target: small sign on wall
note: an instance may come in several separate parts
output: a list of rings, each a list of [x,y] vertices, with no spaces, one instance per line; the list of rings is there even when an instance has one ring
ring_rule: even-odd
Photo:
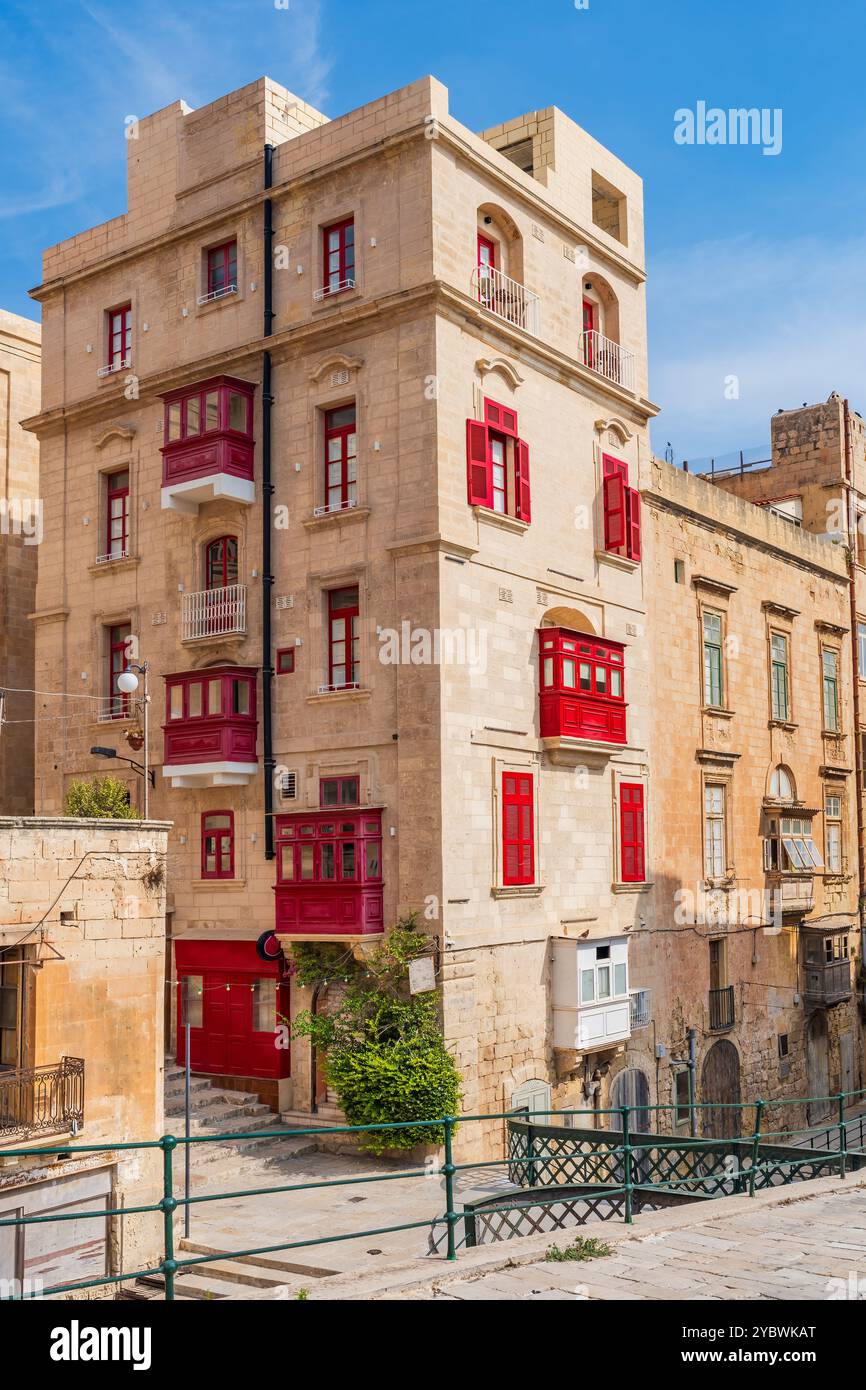
[[[410,994],[414,995],[435,990],[436,986],[434,961],[432,956],[424,956],[409,962],[409,982]]]

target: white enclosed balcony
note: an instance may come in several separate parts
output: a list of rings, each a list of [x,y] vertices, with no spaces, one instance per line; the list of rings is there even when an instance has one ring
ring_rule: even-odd
[[[182,594],[181,625],[181,640],[187,642],[217,637],[225,635],[246,633],[246,585],[234,584],[196,592]]]
[[[581,1052],[606,1050],[630,1038],[632,1005],[628,981],[628,940],[625,936],[594,940],[578,940],[559,938],[554,941],[551,986],[554,1048]]]
[[[537,295],[490,265],[480,265],[473,270],[472,287],[473,297],[491,313],[535,336],[540,336],[540,300]]]
[[[580,359],[583,364],[608,380],[630,391],[635,391],[635,355],[597,330],[583,331],[580,336]]]

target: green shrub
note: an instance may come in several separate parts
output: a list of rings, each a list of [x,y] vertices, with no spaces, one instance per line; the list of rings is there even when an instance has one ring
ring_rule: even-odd
[[[358,963],[344,947],[303,945],[305,949],[292,948],[297,982],[309,985],[342,982],[345,988],[332,1013],[301,1013],[294,1021],[293,1035],[311,1037],[324,1054],[327,1080],[334,1088],[349,1125],[402,1124],[399,1129],[370,1133],[360,1147],[377,1155],[387,1149],[409,1149],[420,1143],[440,1144],[444,1138],[444,1127],[410,1123],[456,1114],[460,1100],[460,1076],[445,1044],[439,1021],[437,993],[412,996],[408,991],[409,961],[430,951],[430,940],[418,930],[413,917],[399,923],[364,963]]]
[[[122,781],[109,776],[95,778],[89,782],[76,782],[71,784],[65,797],[64,814],[73,817],[87,818],[138,819],[138,814],[129,804],[127,787]]]

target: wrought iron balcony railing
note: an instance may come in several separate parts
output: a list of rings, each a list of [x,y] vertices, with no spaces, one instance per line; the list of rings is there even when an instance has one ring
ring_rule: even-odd
[[[734,986],[730,985],[722,988],[709,990],[709,1025],[711,1030],[722,1030],[731,1028],[735,1023]]]
[[[77,1133],[84,1121],[84,1059],[64,1056],[58,1063],[34,1068],[0,1070],[0,1143],[51,1134]]]
[[[230,634],[242,634],[246,632],[246,585],[234,584],[182,595],[182,640],[189,641]]]
[[[501,272],[489,266],[479,266],[473,271],[472,286],[473,297],[493,314],[537,337],[540,331],[540,301],[538,296]]]
[[[630,391],[635,390],[634,354],[596,330],[582,332],[580,337],[581,349],[581,359],[585,365],[614,383]]]

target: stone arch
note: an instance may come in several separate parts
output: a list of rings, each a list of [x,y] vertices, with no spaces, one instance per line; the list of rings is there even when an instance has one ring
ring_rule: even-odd
[[[500,251],[500,258],[497,262],[496,268],[512,279],[522,284],[524,271],[523,238],[519,228],[511,214],[502,206],[492,203],[484,203],[477,208],[477,233],[492,240]]]
[[[594,625],[588,616],[582,610],[566,606],[556,606],[546,611],[541,620],[540,627],[547,627],[564,628],[572,631],[583,632],[594,635],[599,635]]]
[[[582,298],[596,306],[596,329],[615,343],[620,343],[620,323],[619,300],[609,281],[602,275],[594,271],[587,271],[581,281]]]

